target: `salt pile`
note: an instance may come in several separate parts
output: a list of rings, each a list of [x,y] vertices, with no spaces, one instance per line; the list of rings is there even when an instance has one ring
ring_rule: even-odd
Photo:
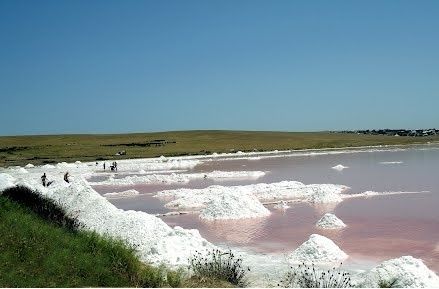
[[[340,262],[348,258],[348,255],[344,252],[331,240],[323,236],[316,234],[312,234],[308,240],[301,245],[294,251],[289,255],[289,263],[311,263],[318,264],[333,263]]]
[[[134,197],[140,194],[139,193],[139,192],[133,189],[129,189],[131,190],[121,191],[123,192],[117,192],[107,193],[103,194],[104,197],[109,198],[119,198],[130,197]]]
[[[329,213],[326,213],[316,224],[317,227],[324,229],[337,229],[346,227],[346,225],[343,221],[333,214]]]
[[[342,171],[342,170],[350,167],[345,166],[341,165],[343,164],[339,164],[331,168],[338,171]]]
[[[32,164],[30,163],[26,165],[25,168],[32,168],[36,167]]]
[[[198,230],[186,230],[179,227],[171,228],[159,218],[144,212],[132,211],[126,211],[118,209],[92,188],[83,177],[73,178],[70,184],[66,183],[62,180],[62,175],[56,176],[55,181],[50,187],[43,187],[38,179],[17,180],[6,174],[0,174],[0,189],[14,185],[23,185],[39,191],[43,195],[60,204],[68,215],[77,219],[86,230],[95,231],[99,234],[123,240],[136,248],[136,253],[141,261],[157,265],[163,264],[171,266],[188,265],[188,258],[197,250],[202,252],[216,247],[200,236]]]
[[[333,190],[329,190],[324,187],[318,186],[312,188],[313,192],[307,197],[307,201],[314,204],[335,203],[341,202],[343,199],[339,192]]]
[[[340,194],[346,187],[341,185],[323,184],[304,185],[303,183],[292,181],[283,181],[283,182],[268,184],[262,183],[249,185],[235,186],[211,186],[201,189],[193,189],[183,188],[158,192],[155,196],[168,201],[164,206],[171,209],[183,209],[200,210],[206,208],[208,203],[215,201],[217,197],[224,196],[231,196],[235,194],[239,196],[244,195],[254,195],[259,202],[269,201],[290,200],[307,201],[313,203],[336,203],[342,201]],[[283,205],[284,209],[287,207]]]
[[[200,219],[213,220],[239,219],[263,217],[270,215],[270,211],[259,202],[254,195],[248,194],[241,194],[231,191],[229,191],[220,195],[212,196],[212,199],[201,212]]]
[[[40,168],[47,169],[55,169],[56,167],[52,165],[48,164],[44,165]]]
[[[418,288],[422,287],[437,288],[439,287],[439,277],[424,264],[421,259],[417,259],[410,256],[405,256],[398,258],[389,260],[382,263],[369,271],[360,287],[380,287],[380,283],[391,284],[395,282],[391,287],[404,288]]]

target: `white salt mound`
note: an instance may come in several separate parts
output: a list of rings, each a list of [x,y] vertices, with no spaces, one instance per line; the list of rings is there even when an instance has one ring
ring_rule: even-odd
[[[36,167],[32,164],[30,163],[26,165],[25,168],[32,168]]]
[[[339,164],[333,167],[331,168],[335,170],[342,171],[344,169],[348,168],[350,167],[344,166],[341,164]]]
[[[28,173],[28,172],[25,168],[19,167],[21,168],[17,169],[17,172],[20,173]]]
[[[313,193],[308,196],[307,199],[308,202],[316,204],[329,203],[337,203],[343,201],[342,197],[339,193],[333,190],[328,190],[323,187],[319,186],[313,188]]]
[[[48,164],[44,165],[40,168],[47,169],[52,169],[57,168],[55,166]]]
[[[340,194],[347,188],[346,186],[329,184],[317,184],[305,185],[302,183],[294,181],[284,181],[270,184],[262,183],[239,186],[211,186],[201,189],[189,189],[185,188],[161,191],[156,194],[156,197],[173,200],[164,205],[169,208],[201,208],[211,201],[212,196],[219,195],[232,191],[244,194],[252,194],[261,202],[267,201],[294,200],[309,201],[313,203],[323,203],[325,202],[334,203],[342,201]]]
[[[316,224],[317,227],[324,229],[337,229],[346,227],[346,225],[343,221],[333,214],[329,213],[326,213]]]
[[[232,191],[228,191],[220,195],[216,195],[201,212],[200,219],[213,220],[240,219],[264,217],[270,215],[270,211],[262,205],[254,195],[248,194],[240,194]]]
[[[372,269],[367,273],[364,281],[361,285],[361,287],[379,287],[380,282],[390,284],[395,282],[392,287],[399,288],[418,288],[422,287],[439,288],[439,277],[424,264],[421,259],[417,259],[410,256],[405,256],[398,258],[389,260],[384,262]]]
[[[59,203],[69,216],[75,217],[85,230],[95,231],[99,234],[122,240],[135,247],[137,256],[144,262],[158,265],[163,264],[171,266],[188,265],[188,259],[195,251],[204,252],[216,247],[200,236],[198,230],[186,230],[179,227],[171,228],[159,218],[144,212],[122,210],[117,208],[97,192],[81,177],[75,178],[68,184],[62,181],[62,175],[49,187],[43,187],[38,179],[31,179],[14,182],[38,190],[43,195]],[[0,184],[9,177],[0,175]]]
[[[129,190],[120,192],[116,192],[108,193],[103,194],[104,197],[111,198],[116,198],[133,197],[139,195],[139,192],[133,189],[131,189]]]
[[[348,255],[344,252],[331,240],[323,236],[316,234],[312,234],[308,240],[301,245],[294,251],[289,255],[289,262],[292,263],[301,263],[301,262],[318,264],[335,263],[340,262],[348,258]]]

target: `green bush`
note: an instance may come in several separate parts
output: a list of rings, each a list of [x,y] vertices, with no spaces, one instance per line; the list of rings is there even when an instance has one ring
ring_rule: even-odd
[[[280,283],[279,286],[289,288],[297,287],[306,288],[347,288],[352,287],[351,283],[351,279],[348,272],[340,271],[340,267],[338,268],[333,268],[329,270],[324,270],[316,269],[314,265],[309,266],[304,263],[295,267],[290,267],[290,269],[286,275]]]
[[[223,280],[240,287],[244,287],[247,285],[246,272],[250,270],[249,268],[244,268],[242,265],[242,259],[235,257],[231,250],[224,252],[216,249],[209,252],[206,256],[199,252],[197,252],[189,260],[190,264],[189,269],[192,270],[195,276],[201,278],[212,278],[218,280]]]

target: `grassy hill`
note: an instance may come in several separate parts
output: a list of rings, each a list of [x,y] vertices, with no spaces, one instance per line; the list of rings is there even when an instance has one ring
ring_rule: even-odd
[[[121,241],[106,238],[94,233],[81,230],[78,222],[65,214],[62,208],[56,203],[25,187],[20,186],[0,191],[0,287],[236,287],[222,276],[195,275],[190,278],[186,278],[184,271],[173,271],[163,267],[156,267],[140,262],[134,253],[134,249],[129,247]]]
[[[152,267],[141,263],[135,256],[132,250],[120,242],[105,239],[93,233],[77,232],[58,226],[41,218],[29,209],[14,202],[5,197],[0,195],[0,287],[159,287],[173,285],[180,285],[179,275],[171,272],[175,278],[169,285],[163,278],[167,273],[164,269]]]
[[[35,136],[16,136],[0,137],[0,166],[23,165],[30,163],[39,164],[64,161],[91,161],[105,159],[155,157],[162,155],[169,156],[196,154],[203,154],[212,152],[249,151],[256,150],[260,151],[292,149],[345,147],[369,145],[387,145],[421,143],[432,141],[439,141],[439,136],[425,137],[399,137],[375,135],[364,135],[321,132],[267,132],[245,131],[177,131],[171,132],[124,134],[105,135],[101,134],[91,135],[57,135]],[[153,140],[165,140],[169,143],[161,145],[154,144]],[[118,157],[114,155],[121,150],[126,150],[126,155]]]

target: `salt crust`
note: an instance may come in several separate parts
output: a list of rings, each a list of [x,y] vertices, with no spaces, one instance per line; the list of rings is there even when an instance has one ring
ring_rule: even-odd
[[[401,164],[404,162],[402,161],[388,161],[386,162],[380,162],[380,164],[386,164],[384,165],[389,164]]]
[[[380,283],[385,283],[390,284],[395,282],[392,287],[405,288],[418,288],[420,287],[439,288],[439,277],[424,264],[421,259],[417,259],[411,256],[402,256],[402,257],[386,261],[372,269],[366,274],[363,282],[359,284],[362,287],[371,287],[375,288],[379,287]]]
[[[346,224],[340,219],[335,215],[331,213],[326,213],[316,224],[317,227],[324,229],[338,229],[346,227]]]
[[[316,264],[339,263],[348,258],[348,255],[344,252],[331,240],[323,236],[316,234],[312,234],[307,241],[306,241],[295,250],[288,256],[288,261],[291,263],[301,263],[303,262],[307,264],[313,263]]]
[[[96,185],[128,185],[141,184],[164,183],[186,183],[192,180],[197,179],[212,179],[216,180],[223,179],[256,179],[261,177],[265,175],[265,172],[259,171],[212,171],[214,172],[200,173],[194,173],[178,174],[174,173],[168,174],[156,174],[146,175],[136,176],[138,175],[131,176],[127,176],[123,178],[114,178],[114,176],[110,176],[107,180],[94,182],[90,182],[91,184]]]
[[[107,193],[103,194],[104,197],[114,199],[119,198],[130,197],[134,197],[140,194],[139,193],[139,192],[133,189],[129,189],[131,190],[121,191],[123,192],[117,192]]]

